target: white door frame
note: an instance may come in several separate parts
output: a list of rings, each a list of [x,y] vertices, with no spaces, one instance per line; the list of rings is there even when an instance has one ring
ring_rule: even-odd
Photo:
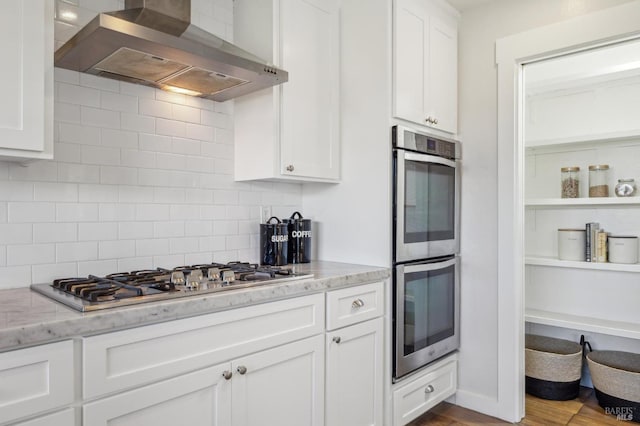
[[[520,421],[524,414],[524,158],[522,130],[523,117],[522,98],[522,70],[524,64],[586,48],[640,36],[640,0],[625,4],[496,40],[496,59],[498,78],[498,189],[498,340],[499,344],[498,363],[499,367],[498,386],[499,417],[515,422]]]

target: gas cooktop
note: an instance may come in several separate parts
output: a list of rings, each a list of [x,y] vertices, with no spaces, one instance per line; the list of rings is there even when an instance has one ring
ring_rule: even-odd
[[[178,267],[171,269],[162,268],[110,274],[102,277],[93,276],[56,279],[50,284],[35,284],[31,286],[33,290],[80,311],[85,312],[154,301],[171,299],[238,289],[279,282],[312,278],[313,274],[302,274],[283,267],[269,266],[240,262],[231,262],[226,264],[213,263]]]

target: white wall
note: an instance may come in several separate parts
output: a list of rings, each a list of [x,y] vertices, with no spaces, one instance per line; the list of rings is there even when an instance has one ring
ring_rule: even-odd
[[[500,348],[498,337],[499,321],[513,320],[498,318],[497,310],[498,292],[497,243],[500,227],[497,221],[497,97],[495,55],[495,40],[500,38],[597,10],[625,3],[626,0],[496,0],[462,12],[459,39],[459,137],[463,143],[462,200],[462,299],[461,338],[459,388],[457,403],[494,415],[498,415],[498,355]]]
[[[55,87],[54,161],[40,161],[24,166],[0,161],[0,288],[18,287],[62,277],[216,261],[244,260],[257,261],[259,205],[271,205],[275,214],[286,217],[301,206],[301,186],[297,184],[237,183],[233,182],[233,102],[218,103],[56,68]],[[124,8],[123,0],[56,0],[55,36],[57,48],[99,12]],[[219,36],[232,39],[233,0],[193,0],[192,5],[193,23]]]

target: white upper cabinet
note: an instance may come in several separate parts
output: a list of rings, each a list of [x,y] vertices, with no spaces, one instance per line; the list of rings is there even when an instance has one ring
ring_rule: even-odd
[[[53,153],[53,0],[33,2],[12,0],[2,3],[3,10],[0,16],[0,51],[3,57],[4,66],[0,68],[0,81],[3,81],[3,93],[0,102],[0,159],[22,161],[32,159],[52,159]]]
[[[393,46],[393,116],[450,133],[457,133],[457,37],[458,13],[442,1],[406,0],[398,0],[394,3]]]
[[[335,0],[235,0],[234,5],[234,43],[289,72],[289,82],[235,99],[234,111],[235,123],[235,180],[269,179],[307,181],[337,181],[340,175],[339,110],[339,2]]]

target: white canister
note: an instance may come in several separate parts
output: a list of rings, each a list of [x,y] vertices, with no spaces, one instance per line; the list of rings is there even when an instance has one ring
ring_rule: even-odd
[[[586,261],[586,233],[585,229],[558,229],[558,256],[560,260],[582,261]]]
[[[609,262],[612,263],[633,264],[638,263],[638,237],[634,236],[608,236],[608,244]]]

